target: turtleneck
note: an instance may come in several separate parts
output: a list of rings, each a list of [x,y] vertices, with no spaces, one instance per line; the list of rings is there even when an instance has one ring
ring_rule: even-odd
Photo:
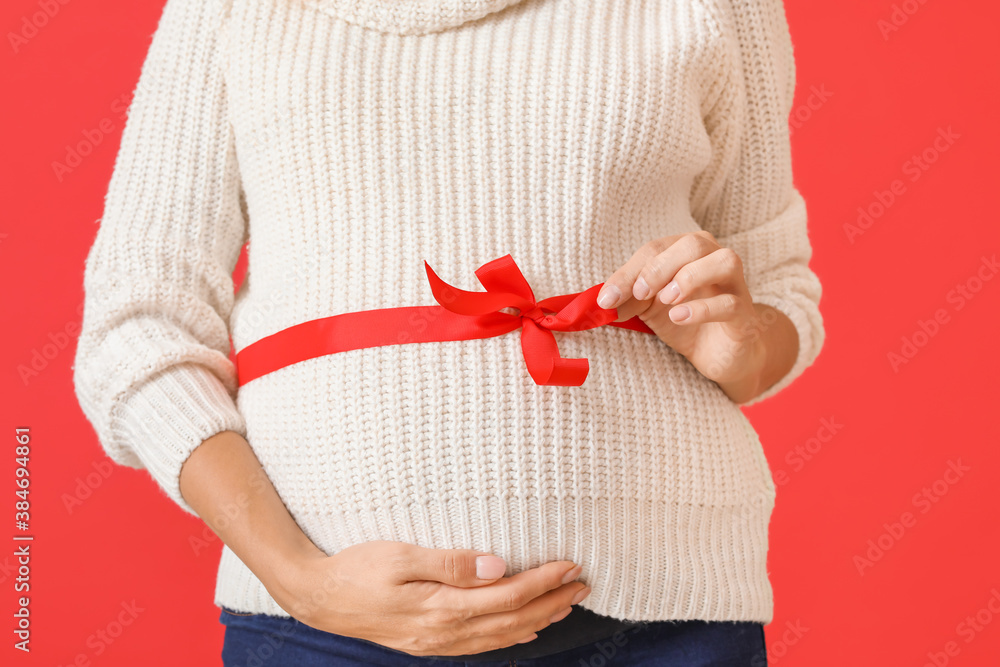
[[[386,33],[401,35],[413,35],[444,31],[499,11],[525,0],[301,0],[304,4],[356,25]]]

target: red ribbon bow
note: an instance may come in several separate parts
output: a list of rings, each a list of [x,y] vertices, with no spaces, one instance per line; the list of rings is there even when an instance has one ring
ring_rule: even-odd
[[[520,327],[522,351],[529,373],[537,385],[581,386],[589,373],[588,359],[561,358],[553,331],[581,331],[609,324],[654,333],[636,318],[616,324],[617,310],[601,308],[595,300],[603,282],[579,293],[555,296],[537,302],[531,288],[511,256],[507,254],[483,265],[475,273],[487,292],[471,292],[456,288],[442,281],[425,261],[426,272],[435,298],[445,309],[457,314],[477,317],[468,323],[483,337],[501,335]],[[517,315],[499,312],[506,307],[518,309]]]
[[[437,342],[489,338],[521,328],[522,351],[530,375],[538,385],[581,386],[590,370],[587,359],[565,359],[561,357],[552,331],[578,331],[609,325],[654,334],[638,317],[616,323],[617,310],[601,308],[595,301],[603,282],[579,293],[554,296],[537,302],[529,285],[509,253],[483,265],[475,272],[487,292],[474,292],[458,289],[442,281],[425,261],[425,268],[433,295],[440,305],[390,308],[351,312],[312,320],[292,326],[250,344],[235,356],[240,387],[263,375],[295,363],[334,353],[377,346],[423,342]],[[503,307],[519,310],[517,315],[502,312]]]

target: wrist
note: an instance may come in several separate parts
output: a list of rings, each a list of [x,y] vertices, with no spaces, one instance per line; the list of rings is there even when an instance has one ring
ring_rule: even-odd
[[[739,366],[743,372],[738,377],[725,381],[717,381],[718,386],[736,403],[743,403],[758,395],[761,390],[762,377],[767,366],[767,345],[762,336],[755,334],[745,349],[742,362]]]
[[[275,600],[284,608],[290,604],[296,604],[303,594],[309,590],[312,568],[321,560],[330,557],[317,547],[302,533],[300,539],[285,543],[266,558],[265,564],[260,568],[260,578],[265,587]]]

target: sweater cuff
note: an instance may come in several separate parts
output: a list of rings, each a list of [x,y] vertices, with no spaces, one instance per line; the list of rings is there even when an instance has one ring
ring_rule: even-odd
[[[112,441],[127,445],[115,449],[122,451],[132,450],[161,489],[187,513],[198,516],[197,512],[185,502],[180,492],[179,479],[182,466],[190,454],[209,437],[226,430],[236,431],[245,437],[245,422],[232,397],[219,378],[201,364],[183,363],[166,368],[123,397],[117,404],[111,419],[110,430]],[[135,467],[134,460],[118,462]]]
[[[753,297],[753,302],[770,306],[788,316],[798,333],[798,353],[790,370],[783,376],[763,392],[748,400],[736,404],[740,406],[750,406],[762,401],[780,392],[794,381],[814,362],[823,343],[825,334],[821,320],[814,322],[807,311],[788,298],[771,294],[762,294]],[[814,318],[821,317],[811,301],[808,306],[814,313]]]

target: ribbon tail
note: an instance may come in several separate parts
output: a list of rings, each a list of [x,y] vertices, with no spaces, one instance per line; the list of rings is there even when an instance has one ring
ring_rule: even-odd
[[[524,319],[521,334],[522,351],[529,373],[537,385],[550,386],[579,386],[583,384],[589,372],[589,363],[587,359],[565,359],[560,356],[555,338],[551,331],[541,328],[532,320]]]

